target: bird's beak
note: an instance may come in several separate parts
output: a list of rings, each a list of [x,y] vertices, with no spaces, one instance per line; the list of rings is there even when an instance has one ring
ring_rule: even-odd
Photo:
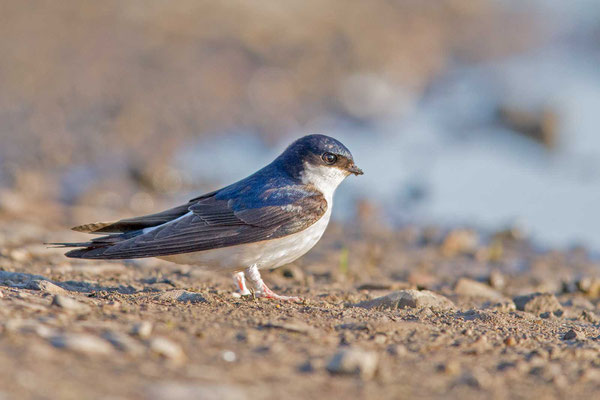
[[[353,163],[348,169],[349,172],[355,175],[362,175],[364,174],[362,170],[355,165]]]

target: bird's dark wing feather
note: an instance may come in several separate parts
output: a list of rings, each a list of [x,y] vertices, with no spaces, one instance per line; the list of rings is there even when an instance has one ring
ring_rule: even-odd
[[[191,205],[192,201],[207,197],[213,196],[216,192],[213,192],[195,199],[186,204],[153,214],[110,222],[98,222],[86,224],[74,227],[73,230],[80,232],[96,234],[113,233],[124,233],[137,231],[145,228],[157,226],[163,224],[180,217],[188,212]]]
[[[190,212],[168,223],[159,226],[145,233],[141,231],[126,233],[122,235],[110,235],[76,245],[87,248],[74,250],[67,253],[68,257],[85,258],[117,259],[164,256],[219,248],[277,238],[301,231],[316,222],[326,212],[327,202],[323,196],[317,193],[301,194],[297,191],[291,191],[292,195],[261,207],[249,207],[238,198],[218,198],[218,196],[204,196],[191,202],[187,207]]]

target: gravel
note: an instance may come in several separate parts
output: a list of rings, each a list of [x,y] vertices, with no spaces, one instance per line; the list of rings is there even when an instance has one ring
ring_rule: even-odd
[[[180,345],[166,338],[162,337],[153,338],[150,342],[150,348],[154,353],[178,363],[184,361],[186,357]]]
[[[554,295],[549,293],[534,293],[532,294],[515,297],[513,300],[518,310],[528,312],[540,316],[548,316],[552,315],[559,316],[563,315],[563,308]]]
[[[571,340],[583,340],[585,339],[585,335],[581,332],[577,330],[571,329],[565,333],[562,338],[562,339],[566,341]]]
[[[120,332],[114,331],[108,331],[103,334],[102,337],[112,344],[115,348],[123,352],[129,353],[135,355],[140,355],[144,353],[146,349],[146,347],[137,341],[126,334]]]
[[[197,293],[190,292],[185,290],[172,290],[170,291],[166,291],[155,297],[156,300],[169,301],[189,302],[192,303],[206,302],[206,300],[201,294]]]
[[[96,355],[109,355],[112,351],[112,346],[106,341],[96,336],[88,334],[65,334],[61,335],[50,337],[51,344],[58,348],[62,348],[85,354]]]
[[[89,313],[91,309],[89,305],[80,302],[70,297],[59,295],[55,295],[52,301],[52,305],[56,306],[68,311],[81,314]]]
[[[43,292],[55,295],[67,295],[68,291],[53,283],[47,280],[42,280],[36,279],[29,282],[25,288],[33,290],[39,290]]]
[[[464,296],[480,298],[492,301],[500,301],[504,299],[503,295],[489,286],[480,282],[475,281],[471,279],[465,278],[460,278],[457,283],[454,290],[456,294]]]
[[[143,321],[133,325],[131,332],[132,335],[137,336],[143,339],[147,339],[149,338],[151,334],[153,329],[153,325],[151,322],[147,321]]]
[[[450,300],[443,296],[428,290],[424,290],[420,291],[412,289],[408,289],[391,293],[385,296],[366,301],[357,304],[355,306],[370,309],[381,309],[426,308],[445,310],[454,308],[454,304]]]
[[[339,351],[331,358],[326,368],[330,373],[337,374],[350,374],[357,375],[366,380],[373,378],[377,369],[378,361],[378,356],[375,352],[352,348],[347,348]]]

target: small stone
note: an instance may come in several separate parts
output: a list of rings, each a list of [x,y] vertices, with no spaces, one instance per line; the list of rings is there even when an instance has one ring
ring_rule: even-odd
[[[448,375],[453,376],[458,375],[461,371],[461,367],[460,363],[454,360],[452,360],[438,366],[438,371],[442,372]]]
[[[129,336],[120,332],[110,331],[103,334],[104,339],[111,343],[114,347],[121,351],[135,355],[143,354],[145,350],[144,346]]]
[[[506,279],[502,273],[496,270],[493,270],[490,274],[488,281],[491,287],[495,289],[500,290],[504,288],[506,284]]]
[[[504,299],[504,296],[489,286],[485,284],[466,278],[460,278],[457,283],[454,290],[459,295],[479,298],[496,301],[500,301]]]
[[[183,290],[171,290],[162,293],[154,298],[157,300],[170,301],[188,302],[193,303],[206,302],[206,299],[200,294],[187,291]]]
[[[562,307],[554,295],[549,293],[533,293],[533,294],[515,297],[514,302],[518,310],[532,313],[538,315],[545,313],[551,313],[557,316],[561,316],[563,313]]]
[[[580,291],[591,297],[600,297],[600,279],[587,277],[583,278],[577,282],[577,286]]]
[[[397,344],[396,345],[392,345],[388,346],[387,351],[390,355],[394,356],[401,357],[405,356],[408,352],[408,350],[405,345]]]
[[[169,359],[175,362],[180,362],[185,359],[185,355],[180,345],[168,339],[159,337],[151,340],[150,343],[150,349],[155,353],[159,355]]]
[[[138,322],[138,323],[134,325],[133,324],[133,328],[131,328],[131,334],[138,337],[142,339],[148,339],[152,333],[152,322],[147,321]]]
[[[280,322],[272,321],[274,322],[269,322],[261,326],[267,328],[279,329],[291,332],[306,334],[310,334],[314,332],[313,328],[307,324],[301,321],[292,321]]]
[[[447,257],[453,257],[462,254],[473,254],[477,248],[479,241],[477,233],[471,230],[463,229],[458,229],[453,231],[452,231],[447,235],[442,244],[441,250],[443,255]]]
[[[560,116],[556,109],[547,106],[535,108],[529,108],[516,104],[505,103],[499,105],[497,111],[498,123],[502,126],[512,131],[530,138],[540,143],[548,149],[553,149],[557,147],[560,142],[559,128],[561,124]]]
[[[516,310],[516,307],[513,301],[509,299],[504,299],[497,303],[492,304],[488,307],[485,308],[491,309],[498,312],[504,313],[508,313]]]
[[[476,368],[471,371],[467,371],[463,373],[460,379],[461,383],[468,385],[474,388],[482,389],[486,388],[490,386],[492,382],[492,377],[484,369],[480,368]]]
[[[565,340],[584,340],[585,338],[584,334],[581,332],[577,331],[573,329],[570,329],[569,331],[565,333],[562,339]]]
[[[357,349],[348,348],[340,351],[332,357],[326,368],[330,373],[337,374],[355,374],[360,376],[364,379],[371,379],[375,374],[378,362],[378,357],[376,353]]]
[[[9,332],[34,333],[43,338],[49,338],[55,334],[54,330],[43,324],[35,320],[27,319],[10,319],[4,323],[4,328]]]
[[[470,345],[466,351],[467,354],[482,354],[486,352],[492,348],[490,347],[492,347],[488,341],[486,336],[480,336]]]
[[[18,262],[25,262],[31,260],[32,257],[30,252],[28,250],[22,249],[17,248],[10,251],[8,255],[11,260]]]
[[[594,312],[587,310],[583,310],[580,317],[584,320],[593,324],[598,324],[596,323],[600,322],[600,318]]]
[[[429,308],[445,310],[454,308],[454,304],[450,300],[445,297],[428,290],[418,291],[419,290],[408,289],[394,292],[385,296],[366,301],[356,304],[356,306],[369,309],[374,308],[390,309],[403,308]]]
[[[2,291],[0,289],[0,298],[3,298],[4,296]]]
[[[230,363],[233,362],[234,362],[237,360],[237,356],[235,353],[235,352],[228,350],[224,351],[223,351],[221,355],[223,360]]]
[[[55,295],[52,302],[52,305],[59,307],[63,309],[77,313],[82,313],[80,314],[86,313],[90,311],[89,305],[80,302],[72,298],[60,295]]]
[[[73,351],[86,354],[105,355],[112,352],[112,348],[109,343],[95,336],[87,334],[66,334],[52,337],[51,336],[50,341],[55,347],[68,349]]]
[[[35,290],[39,290],[43,292],[52,294],[57,295],[65,295],[69,292],[54,283],[46,280],[32,280],[26,285],[26,289]]]
[[[517,343],[517,339],[513,336],[508,336],[508,337],[504,339],[504,344],[507,346],[511,347],[516,345]]]

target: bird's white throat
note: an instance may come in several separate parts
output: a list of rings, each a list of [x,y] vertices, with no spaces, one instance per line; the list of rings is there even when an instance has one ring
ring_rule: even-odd
[[[308,163],[304,163],[304,169],[301,174],[301,179],[304,184],[313,184],[318,190],[322,192],[328,203],[330,208],[334,192],[341,182],[348,176],[348,172],[335,167],[322,165],[312,165]]]

